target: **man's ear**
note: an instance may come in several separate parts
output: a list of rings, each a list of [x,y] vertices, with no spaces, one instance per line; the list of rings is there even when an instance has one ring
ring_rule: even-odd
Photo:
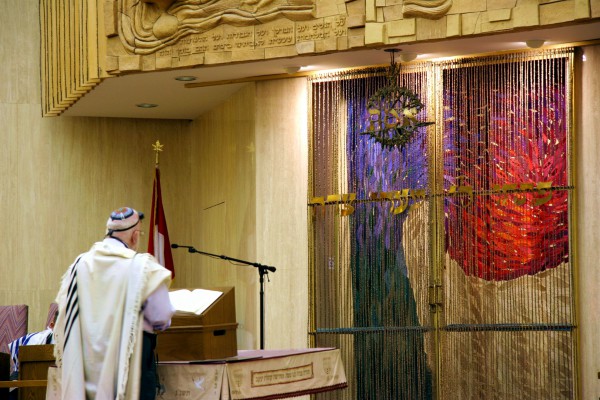
[[[134,230],[131,235],[131,239],[132,244],[136,244],[139,239],[139,232],[136,230]]]
[[[135,247],[136,246],[139,244],[140,236],[141,238],[141,233],[139,230],[135,230],[132,234],[132,239],[131,237],[132,243]]]

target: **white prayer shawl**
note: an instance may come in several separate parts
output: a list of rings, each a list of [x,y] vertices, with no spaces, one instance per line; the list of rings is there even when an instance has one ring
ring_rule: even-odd
[[[55,343],[52,336],[52,328],[48,327],[46,330],[39,332],[29,333],[12,342],[8,344],[13,364],[13,372],[18,372],[19,361],[18,363],[19,350],[21,346],[32,345],[37,345]]]
[[[142,304],[154,290],[163,283],[170,285],[170,272],[163,267],[149,254],[141,254],[128,249],[114,239],[106,239],[93,245],[90,251],[81,255],[63,276],[59,293],[56,300],[59,306],[59,313],[54,330],[56,343],[55,355],[62,382],[62,399],[68,399],[124,400],[139,399],[143,324]]]

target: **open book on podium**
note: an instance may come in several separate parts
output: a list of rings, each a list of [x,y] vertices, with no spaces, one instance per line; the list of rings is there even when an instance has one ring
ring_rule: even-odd
[[[171,326],[163,332],[159,332],[157,339],[156,353],[159,361],[190,361],[219,359],[237,356],[237,345],[236,332],[237,326],[235,308],[235,293],[233,287],[225,287],[221,288],[201,289],[177,289],[170,292],[171,301],[177,311],[172,318]]]

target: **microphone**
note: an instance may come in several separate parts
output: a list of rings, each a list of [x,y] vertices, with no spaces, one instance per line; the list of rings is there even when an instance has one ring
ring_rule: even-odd
[[[275,272],[276,270],[276,268],[272,266],[261,266],[265,269],[271,272]]]
[[[181,246],[178,246],[180,245],[173,243],[175,244],[171,244],[171,248],[175,249]]]

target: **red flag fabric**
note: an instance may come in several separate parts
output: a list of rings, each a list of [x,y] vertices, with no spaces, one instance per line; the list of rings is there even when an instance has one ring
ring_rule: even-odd
[[[154,179],[152,205],[150,223],[151,234],[149,235],[148,252],[155,256],[158,262],[166,268],[171,271],[173,279],[175,274],[170,242],[168,232],[164,211],[161,192],[160,179],[160,172],[157,165]]]

